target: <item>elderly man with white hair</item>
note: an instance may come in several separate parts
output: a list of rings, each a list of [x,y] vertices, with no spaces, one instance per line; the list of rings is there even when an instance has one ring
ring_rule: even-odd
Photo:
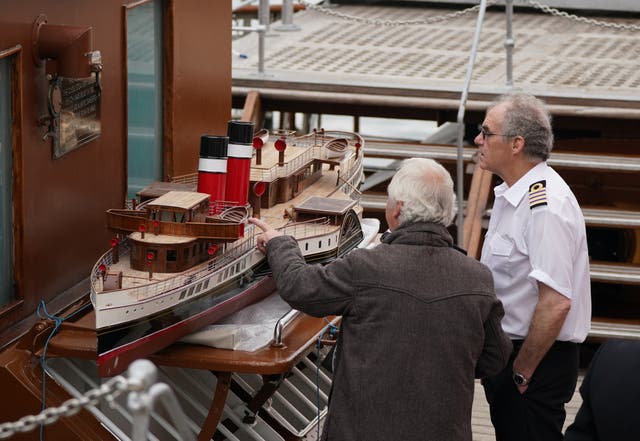
[[[357,249],[325,266],[306,264],[294,238],[284,236],[256,218],[251,221],[265,232],[258,237],[258,248],[266,253],[281,297],[293,307],[313,316],[342,315],[334,363],[334,381],[322,440],[345,441],[432,440],[471,441],[471,413],[475,378],[493,375],[500,371],[508,361],[512,345],[499,324],[505,312],[495,295],[490,271],[483,265],[454,248],[452,238],[447,229],[455,215],[455,198],[451,176],[441,165],[432,160],[415,158],[404,161],[389,185],[386,218],[391,233],[375,248]]]

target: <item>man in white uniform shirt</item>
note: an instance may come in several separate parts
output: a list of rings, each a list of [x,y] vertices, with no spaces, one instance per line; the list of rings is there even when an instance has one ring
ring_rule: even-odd
[[[562,440],[562,428],[565,418],[564,404],[570,400],[575,388],[578,372],[578,344],[586,338],[590,326],[591,306],[589,264],[584,218],[574,195],[566,183],[546,162],[553,145],[551,118],[543,103],[531,95],[513,94],[500,97],[489,107],[479,135],[474,139],[479,151],[479,166],[501,177],[504,182],[495,188],[495,201],[480,260],[492,270],[497,295],[506,310],[501,326],[513,341],[514,349],[510,362],[502,373],[483,382],[490,408],[497,441],[547,441]]]

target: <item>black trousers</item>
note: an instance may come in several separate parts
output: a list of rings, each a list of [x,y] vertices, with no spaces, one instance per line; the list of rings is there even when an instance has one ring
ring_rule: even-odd
[[[514,340],[514,350],[506,368],[496,376],[483,380],[486,398],[490,406],[491,419],[496,433],[496,441],[563,441],[562,429],[566,415],[564,406],[572,397],[576,386],[579,363],[578,344],[569,342],[555,342],[538,366],[525,393],[521,394],[512,380],[513,362],[522,344],[522,340]]]

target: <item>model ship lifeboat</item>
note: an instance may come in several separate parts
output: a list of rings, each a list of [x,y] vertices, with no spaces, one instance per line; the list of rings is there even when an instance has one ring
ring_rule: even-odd
[[[107,226],[117,234],[108,251],[98,260],[91,273],[91,297],[95,310],[98,341],[98,366],[100,375],[107,376],[119,374],[135,359],[147,356],[194,331],[271,294],[275,289],[266,260],[255,246],[257,231],[247,222],[248,216],[257,216],[297,239],[303,255],[309,262],[326,262],[352,250],[363,242],[359,186],[362,179],[362,137],[344,132],[322,132],[296,138],[292,133],[256,134],[261,140],[260,147],[253,137],[253,126],[246,122],[230,122],[230,136],[204,140],[198,173],[192,183],[193,191],[185,191],[184,182],[175,184],[181,191],[171,190],[171,183],[161,183],[162,191],[147,199],[148,192],[141,192],[141,204],[132,209],[112,209],[107,211]],[[230,188],[235,202],[226,202],[218,198],[228,197]],[[206,193],[201,191],[204,180],[209,186]],[[237,123],[242,125],[241,136],[237,135]]]

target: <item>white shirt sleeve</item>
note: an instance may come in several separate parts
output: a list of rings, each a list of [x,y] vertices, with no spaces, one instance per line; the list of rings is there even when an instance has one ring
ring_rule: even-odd
[[[568,201],[554,200],[548,202],[552,205],[534,207],[528,231],[528,238],[530,261],[532,269],[528,276],[533,279],[543,283],[571,300],[573,289],[572,285],[575,254],[575,233],[574,228],[575,220],[571,213],[571,206],[567,207]]]

